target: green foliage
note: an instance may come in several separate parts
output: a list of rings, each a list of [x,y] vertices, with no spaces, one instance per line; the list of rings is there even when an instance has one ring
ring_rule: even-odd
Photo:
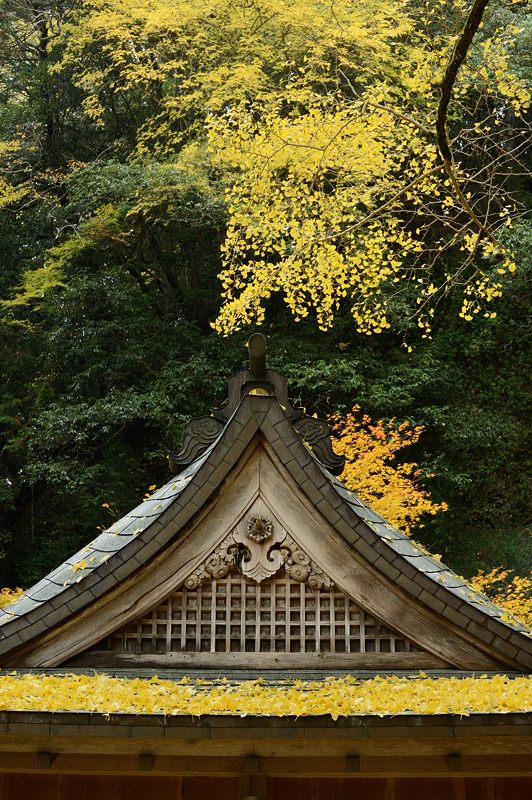
[[[277,17],[253,33],[254,51],[245,32],[261,4],[212,2],[203,5],[180,3],[184,16],[176,18],[174,2],[139,3],[137,16],[125,0],[108,3],[44,2],[37,4],[51,36],[44,41],[30,3],[0,0],[0,34],[6,46],[0,61],[0,343],[3,364],[0,391],[0,575],[0,585],[28,586],[140,500],[149,485],[167,480],[166,451],[178,447],[186,418],[206,413],[225,398],[227,377],[245,365],[248,328],[223,340],[210,328],[220,309],[220,251],[228,226],[227,194],[241,172],[207,147],[207,127],[215,119],[231,126],[231,110],[261,93],[264,102],[276,101],[278,88],[295,78],[318,95],[331,91],[331,48],[319,38],[320,18],[310,18],[300,2],[274,4]],[[466,574],[499,564],[523,571],[532,554],[526,530],[526,476],[522,465],[527,429],[527,260],[532,244],[530,228],[516,223],[503,234],[520,267],[510,276],[495,319],[459,320],[461,301],[453,292],[436,307],[430,341],[411,317],[416,292],[390,299],[391,318],[401,320],[413,352],[408,352],[396,325],[375,337],[357,334],[346,302],[331,329],[320,334],[308,319],[295,324],[279,296],[265,302],[270,365],[286,375],[294,400],[322,416],[360,406],[375,419],[398,417],[428,430],[404,457],[421,465],[424,484],[436,502],[448,502],[449,510],[413,534]],[[345,32],[333,42],[345,58],[370,50],[357,90],[376,66],[393,87],[410,76],[396,69],[398,57],[416,47],[406,32],[391,62],[384,62],[391,40],[360,39],[368,17],[360,3],[353,40]],[[524,9],[497,2],[486,25],[485,38],[515,19],[524,30],[511,54],[513,72],[524,82],[531,77],[525,41],[529,33]],[[507,180],[524,204],[530,199],[525,178],[516,170]],[[436,37],[454,20],[417,15]],[[474,112],[463,94],[452,125]],[[509,133],[521,124],[501,105]],[[456,253],[439,266],[456,273]],[[292,121],[309,109],[295,104]],[[330,6],[318,3],[330,26]],[[218,23],[225,12],[230,18],[229,28]],[[82,29],[79,14],[94,26]],[[121,25],[109,26],[109,13]],[[486,266],[478,256],[474,269]]]

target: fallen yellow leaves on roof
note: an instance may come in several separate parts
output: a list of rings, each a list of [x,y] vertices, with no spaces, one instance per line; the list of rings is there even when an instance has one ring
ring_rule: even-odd
[[[23,593],[23,589],[19,588],[13,589],[7,588],[0,588],[0,609],[18,599]]]
[[[110,713],[183,715],[206,715],[309,716],[330,714],[334,720],[341,716],[361,715],[434,714],[455,714],[524,712],[532,709],[532,677],[485,676],[473,677],[430,677],[421,672],[417,677],[378,676],[364,681],[350,676],[312,681],[294,680],[270,683],[262,679],[235,682],[227,680],[201,681],[184,678],[179,682],[153,677],[148,679],[112,677],[104,674],[82,675],[77,674],[49,675],[11,673],[0,677],[0,709],[22,711],[76,711]]]

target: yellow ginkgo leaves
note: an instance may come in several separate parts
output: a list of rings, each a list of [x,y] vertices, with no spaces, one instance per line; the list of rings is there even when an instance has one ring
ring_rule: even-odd
[[[71,568],[72,572],[76,572],[79,570],[85,569],[88,565],[86,559],[82,559],[77,562],[74,563]]]
[[[19,598],[23,594],[23,590],[21,588],[11,589],[6,587],[0,589],[0,608],[1,608],[13,602]]]
[[[512,615],[521,620],[530,627],[532,627],[532,575],[512,575],[511,571],[500,568],[495,568],[488,572],[481,571],[469,581],[476,591],[484,592],[496,604],[504,608]],[[500,618],[506,622],[511,618],[506,615]]]
[[[532,678],[523,677],[511,678],[501,675],[492,677],[432,678],[420,673],[415,679],[391,676],[360,680],[350,676],[312,681],[299,680],[267,683],[261,679],[241,682],[217,681],[193,681],[186,678],[178,682],[158,678],[144,679],[116,678],[101,674],[57,676],[13,673],[0,677],[0,709],[23,711],[86,711],[104,713],[157,714],[172,715],[307,716],[329,714],[333,718],[355,715],[439,714],[506,713],[532,710]]]

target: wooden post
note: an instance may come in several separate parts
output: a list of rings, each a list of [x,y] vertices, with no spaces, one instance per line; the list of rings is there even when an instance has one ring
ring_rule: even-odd
[[[254,774],[259,772],[259,758],[253,755],[246,755],[244,761],[244,772],[248,774]]]
[[[345,762],[346,772],[360,772],[360,756],[357,754],[350,754],[346,755]]]
[[[36,764],[39,769],[50,769],[57,755],[54,753],[42,751],[36,754]]]
[[[139,771],[145,771],[149,772],[153,769],[155,762],[155,756],[151,753],[140,753],[139,756]]]
[[[462,758],[461,754],[457,753],[452,753],[445,756],[445,761],[447,768],[450,772],[461,772],[463,767],[462,762]]]

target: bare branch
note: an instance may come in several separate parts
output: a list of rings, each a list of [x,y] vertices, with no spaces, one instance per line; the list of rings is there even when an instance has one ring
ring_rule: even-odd
[[[461,66],[466,58],[474,36],[479,27],[489,0],[475,0],[449,60],[441,86],[441,92],[436,121],[436,134],[437,144],[444,163],[444,167],[456,195],[464,209],[480,232],[500,248],[505,250],[477,215],[462,190],[454,168],[454,160],[448,133],[447,122],[447,114],[458,72]]]

